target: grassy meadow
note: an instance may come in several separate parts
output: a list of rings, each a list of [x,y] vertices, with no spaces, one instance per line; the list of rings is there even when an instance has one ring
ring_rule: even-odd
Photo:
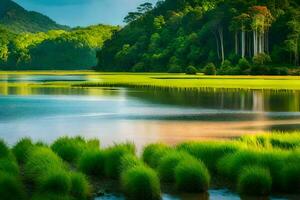
[[[113,180],[117,182],[120,189],[129,199],[139,199],[150,200],[161,199],[162,186],[166,184],[170,185],[174,191],[188,193],[206,193],[210,188],[227,187],[243,196],[267,197],[272,194],[300,194],[300,135],[298,131],[293,133],[270,133],[255,135],[250,135],[228,141],[185,142],[174,146],[159,143],[146,146],[141,155],[137,155],[135,145],[131,143],[118,144],[102,149],[99,139],[87,140],[81,137],[59,137],[53,144],[48,145],[41,142],[35,143],[29,138],[22,139],[10,149],[4,141],[0,141],[0,196],[7,200],[14,199],[50,200],[55,199],[70,200],[81,200],[93,198],[99,190],[97,182],[105,180]]]

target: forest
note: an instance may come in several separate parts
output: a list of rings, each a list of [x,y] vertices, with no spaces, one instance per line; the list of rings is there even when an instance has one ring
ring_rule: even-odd
[[[251,74],[256,75],[268,74],[276,75],[299,74],[299,68],[300,8],[299,1],[295,0],[208,0],[166,0],[158,2],[155,6],[149,3],[145,3],[139,6],[136,12],[131,12],[123,19],[127,24],[124,28],[114,34],[110,40],[106,41],[103,48],[97,52],[98,62],[97,70],[102,71],[162,72],[176,72],[199,71],[209,74],[247,75]]]
[[[28,70],[39,69],[87,69],[95,66],[97,62],[96,57],[96,50],[102,47],[104,41],[110,38],[113,32],[118,30],[119,27],[104,25],[96,25],[84,28],[74,28],[70,30],[51,30],[47,32],[43,32],[33,33],[25,32],[17,34],[13,33],[6,29],[0,27],[0,33],[2,37],[0,39],[0,69],[9,70],[19,70],[24,69]]]

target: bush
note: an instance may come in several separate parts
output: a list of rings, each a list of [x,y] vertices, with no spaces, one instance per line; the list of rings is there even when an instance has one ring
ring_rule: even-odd
[[[30,149],[34,146],[31,140],[32,139],[27,138],[23,138],[14,146],[12,150],[15,156],[19,163],[23,164],[26,160],[28,156]]]
[[[269,170],[261,167],[257,167],[252,166],[248,167],[245,167],[240,174],[238,179],[238,183],[237,187],[240,194],[248,195],[261,196],[269,195],[271,191],[272,185],[272,179]]]
[[[210,182],[210,177],[209,173],[207,169],[203,163],[195,159],[185,159],[184,161],[180,162],[178,166],[175,169],[175,174],[176,186],[179,191],[188,192],[204,192],[208,190]]]
[[[86,141],[83,139],[79,137],[73,138],[65,137],[61,137],[53,143],[51,147],[53,151],[59,155],[62,159],[68,162],[75,162],[79,158],[83,151],[87,148],[86,145]]]
[[[198,71],[194,66],[188,66],[186,69],[186,74],[189,75],[196,75]]]
[[[145,72],[147,68],[146,68],[144,63],[142,62],[138,62],[140,63],[135,64],[132,69],[132,72]]]
[[[174,182],[175,180],[175,169],[180,162],[185,159],[190,159],[193,157],[185,152],[173,151],[169,153],[168,153],[164,156],[163,157],[160,162],[158,168],[159,178],[160,176],[161,181],[166,182]]]
[[[182,71],[181,67],[178,65],[171,65],[169,68],[168,73],[181,73]]]
[[[40,192],[45,193],[49,192],[50,193],[66,195],[70,192],[71,187],[71,183],[70,174],[64,170],[58,169],[52,169],[52,170],[45,172],[42,176],[38,182],[39,182]]]
[[[205,66],[204,70],[204,74],[207,75],[216,75],[216,68],[214,64],[213,63],[209,63]]]
[[[255,65],[255,67],[254,65],[251,69],[251,75],[268,75],[270,73],[270,69],[266,66]]]
[[[268,54],[262,53],[258,53],[260,54],[255,55],[252,60],[254,65],[261,66],[271,62],[271,58]]]
[[[121,160],[121,164],[120,171],[123,172],[134,167],[141,166],[143,165],[143,162],[134,155],[129,155],[131,154],[123,156]]]
[[[268,74],[273,75],[288,75],[289,73],[289,69],[286,67],[273,67],[270,69],[270,73]]]
[[[124,191],[129,198],[129,199],[136,200],[156,200],[160,199],[161,192],[160,189],[160,184],[159,179],[156,173],[151,169],[147,167],[143,166],[138,166],[133,168],[132,168],[122,173],[121,180],[121,184]]]
[[[239,58],[238,65],[237,66],[243,71],[247,70],[251,68],[251,66],[247,59],[245,58],[241,58],[240,60]]]
[[[71,173],[71,195],[74,197],[79,200],[84,200],[88,199],[91,195],[91,187],[87,179],[83,174],[79,173]]]
[[[98,176],[96,177],[102,176],[104,175],[105,157],[105,155],[103,151],[97,150],[89,150],[85,152],[84,152],[79,159],[78,164],[78,169],[82,172],[90,176]]]
[[[167,152],[171,150],[172,149],[168,146],[164,144],[160,143],[156,144],[151,144],[145,147],[143,151],[143,155],[142,156],[145,163],[149,165],[149,166],[153,168],[157,168],[158,164],[159,164],[160,160]]]
[[[135,153],[135,147],[133,144],[129,143],[125,144],[122,144],[116,145],[107,149],[105,152],[105,175],[110,178],[119,178],[120,176],[121,163],[123,156],[130,154],[130,155],[134,155]]]
[[[4,173],[5,172],[0,172],[0,195],[1,199],[6,200],[22,200],[25,198],[25,194],[23,185],[22,185],[20,180],[10,174]]]
[[[280,172],[281,173],[282,187],[285,190],[283,191],[294,193],[300,193],[300,167],[299,160],[298,162],[286,164],[282,169]]]

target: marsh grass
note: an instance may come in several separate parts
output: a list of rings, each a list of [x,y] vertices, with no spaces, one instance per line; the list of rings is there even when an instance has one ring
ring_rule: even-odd
[[[300,193],[300,162],[296,162],[298,163],[291,163],[287,164],[281,169],[280,173],[281,175],[282,187],[285,192],[292,193]]]
[[[38,185],[40,193],[45,193],[49,192],[51,193],[65,195],[69,194],[69,193],[71,189],[71,184],[70,173],[63,169],[56,168],[48,170],[46,173],[43,174],[41,178],[39,178],[39,185]]]
[[[72,172],[71,175],[71,195],[76,199],[81,200],[85,200],[91,197],[92,189],[92,188],[89,182],[88,181],[87,177],[83,174],[76,172]]]
[[[244,167],[238,179],[237,188],[240,194],[244,195],[257,196],[267,196],[271,193],[272,185],[272,178],[269,170],[265,168],[257,166],[251,166],[247,167]]]
[[[30,149],[34,147],[34,145],[31,140],[30,138],[24,138],[15,144],[12,150],[15,156],[19,163],[24,164],[26,160],[30,151]]]
[[[106,157],[104,151],[103,151],[95,149],[91,150],[88,150],[83,153],[80,157],[78,163],[78,169],[85,174],[90,176],[99,177],[103,177],[105,173],[104,169],[105,167],[105,161]]]
[[[121,162],[120,171],[123,172],[130,169],[134,167],[141,166],[145,165],[144,164],[143,161],[138,158],[138,157],[134,155],[128,154],[129,155],[124,155],[121,160]]]
[[[179,163],[186,159],[193,159],[193,157],[187,153],[186,152],[176,151],[171,151],[169,152],[163,156],[159,163],[157,170],[159,174],[160,180],[163,182],[174,182],[175,180],[175,169]]]
[[[24,187],[23,186],[19,178],[16,177],[10,174],[11,173],[0,172],[0,198],[4,200],[24,200],[26,196]]]
[[[159,200],[161,196],[160,185],[159,179],[157,175],[154,170],[148,167],[141,165],[143,166],[136,166],[124,171],[121,176],[121,183],[123,190],[128,197],[129,199],[134,200]]]
[[[194,193],[201,192],[205,192],[208,190],[210,183],[210,175],[208,170],[204,164],[200,161],[199,161],[194,158],[192,159],[186,159],[180,162],[175,169],[175,174],[176,186],[179,191],[186,192],[190,192]]]
[[[123,156],[128,155],[135,155],[136,149],[135,150],[135,145],[131,143],[127,143],[123,144],[118,144],[108,148],[108,149],[105,150],[105,166],[104,171],[105,169],[105,175],[109,178],[118,179],[120,176],[121,170],[120,172],[121,163]]]
[[[170,151],[171,151],[171,148],[167,145],[162,143],[158,143],[156,144],[151,144],[145,147],[143,151],[143,156],[142,154],[143,161],[151,167],[153,168],[157,168],[160,161],[163,156]]]
[[[0,158],[8,157],[10,153],[10,151],[6,143],[2,140],[0,140]]]

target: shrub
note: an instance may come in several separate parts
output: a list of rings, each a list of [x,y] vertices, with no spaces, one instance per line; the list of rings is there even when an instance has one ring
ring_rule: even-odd
[[[186,74],[189,75],[196,75],[198,71],[194,66],[188,66],[186,69]]]
[[[251,75],[268,75],[270,73],[270,69],[266,66],[258,66],[256,65],[252,67],[251,70]]]
[[[78,164],[78,169],[82,172],[88,175],[93,176],[98,176],[96,177],[102,176],[104,175],[105,157],[104,152],[99,150],[89,150],[85,152],[84,152],[79,159]]]
[[[129,198],[135,200],[156,200],[160,199],[160,195],[161,193],[160,188],[160,184],[159,179],[156,173],[151,169],[147,167],[143,166],[138,166],[133,168],[132,168],[122,173],[121,180],[121,184],[124,191]]]
[[[204,70],[204,74],[207,75],[216,75],[216,68],[214,64],[213,63],[209,63],[205,66]]]
[[[91,195],[91,187],[87,179],[83,174],[79,173],[71,173],[71,195],[74,197],[79,200],[84,200],[88,199]]]
[[[237,186],[239,193],[246,195],[251,195],[258,196],[269,195],[271,191],[272,185],[272,179],[269,170],[261,167],[250,166],[244,168],[239,176]]]
[[[172,149],[168,146],[164,144],[160,143],[156,144],[151,144],[145,147],[143,151],[143,155],[142,155],[144,162],[148,164],[149,166],[153,168],[157,168],[158,164],[159,164],[160,160],[167,152],[171,150]]]
[[[53,143],[51,147],[53,151],[59,155],[62,159],[68,162],[75,162],[86,148],[86,141],[83,139],[79,137],[73,138],[65,137],[61,137],[63,138],[60,138]]]
[[[175,174],[176,186],[178,190],[185,192],[204,192],[208,190],[210,182],[210,177],[209,173],[207,169],[203,163],[195,159],[185,159],[184,161],[180,162],[178,166],[175,169]]]
[[[63,194],[67,195],[70,191],[71,187],[71,183],[70,174],[64,170],[58,169],[52,169],[52,170],[45,172],[42,176],[38,182],[39,182],[39,189],[42,193],[46,192],[47,193],[48,192],[56,194]]]
[[[4,141],[2,140],[0,140],[0,158],[3,158],[9,156],[10,152],[8,147]]]
[[[31,140],[32,139],[27,138],[23,138],[14,146],[12,150],[15,156],[19,163],[24,163],[26,160],[28,156],[30,149],[34,146]]]
[[[258,53],[260,54],[255,55],[252,60],[255,65],[260,66],[264,65],[271,62],[271,58],[268,54],[262,53]]]
[[[185,159],[190,159],[193,157],[187,153],[183,152],[176,151],[172,151],[172,152],[167,153],[161,160],[158,167],[159,176],[162,182],[174,182],[175,180],[175,169],[180,162]]]
[[[133,72],[145,72],[146,71],[146,67],[144,63],[142,62],[138,62],[140,63],[135,64],[132,69]]]
[[[286,164],[282,169],[280,172],[281,173],[282,187],[285,190],[283,191],[294,193],[300,193],[300,167],[299,160],[298,162]]]
[[[143,165],[143,162],[134,155],[129,155],[131,154],[123,156],[121,160],[121,164],[120,171],[123,172],[134,167],[141,166]]]
[[[251,66],[247,59],[245,58],[241,58],[240,60],[239,58],[238,65],[237,66],[243,71],[244,71],[251,68]]]
[[[122,144],[116,145],[105,150],[105,175],[110,178],[119,178],[120,174],[121,163],[122,157],[129,154],[134,155],[135,153],[135,147],[133,144],[129,143],[125,144]]]
[[[286,67],[272,67],[271,69],[270,67],[270,71],[269,74],[272,75],[288,75],[289,73],[289,69]]]
[[[25,194],[23,185],[22,185],[20,180],[17,180],[19,179],[15,177],[10,174],[9,174],[2,172],[0,174],[0,195],[1,199],[6,200],[21,200],[25,198]]]
[[[240,147],[239,145],[235,143],[223,142],[188,142],[178,145],[177,149],[180,150],[184,151],[195,157],[200,160],[202,160],[209,169],[214,172],[217,171],[217,161],[226,155],[231,154],[237,151]]]
[[[181,67],[178,65],[171,65],[169,68],[168,73],[181,73],[182,71]]]

